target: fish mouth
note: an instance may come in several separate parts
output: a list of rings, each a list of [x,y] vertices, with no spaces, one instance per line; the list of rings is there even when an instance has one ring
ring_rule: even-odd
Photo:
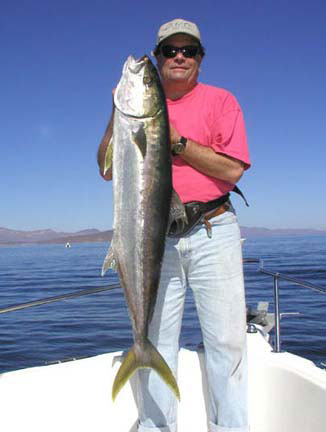
[[[148,63],[149,59],[150,58],[146,55],[145,55],[138,59],[135,59],[131,54],[128,58],[127,62],[127,66],[130,72],[136,74],[138,74],[144,66]]]

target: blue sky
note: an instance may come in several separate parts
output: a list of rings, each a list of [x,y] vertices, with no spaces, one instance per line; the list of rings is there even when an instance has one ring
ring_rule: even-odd
[[[13,1],[3,0],[1,4],[0,27],[0,50],[1,54],[0,83],[0,197],[1,201],[0,226],[12,229],[30,230],[50,228],[62,231],[75,231],[88,228],[108,229],[112,227],[113,205],[111,183],[104,182],[98,174],[96,152],[111,111],[111,90],[118,82],[124,61],[129,54],[140,56],[151,51],[155,43],[158,26],[171,19],[180,17],[194,21],[199,25],[207,55],[203,61],[200,81],[226,88],[236,95],[244,111],[253,167],[245,173],[239,184],[251,205],[247,209],[238,196],[233,199],[241,225],[274,228],[309,228],[326,229],[325,170],[326,150],[326,54],[326,5],[325,1],[277,0],[180,1],[164,1],[161,6],[151,1],[55,0]]]

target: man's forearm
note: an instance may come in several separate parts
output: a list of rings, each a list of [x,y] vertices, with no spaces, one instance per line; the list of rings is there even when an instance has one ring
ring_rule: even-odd
[[[236,184],[242,176],[244,170],[244,166],[243,162],[225,155],[217,153],[212,149],[201,145],[190,140],[188,140],[185,150],[180,156],[186,162],[198,170],[208,175],[228,182],[232,184]]]

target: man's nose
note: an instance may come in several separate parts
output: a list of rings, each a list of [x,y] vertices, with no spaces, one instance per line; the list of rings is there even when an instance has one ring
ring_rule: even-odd
[[[175,57],[175,60],[180,61],[184,61],[185,59],[184,54],[183,56],[182,52],[179,51]]]

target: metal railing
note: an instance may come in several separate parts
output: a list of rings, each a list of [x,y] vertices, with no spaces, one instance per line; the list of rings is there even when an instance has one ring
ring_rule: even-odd
[[[291,315],[289,314],[281,314],[280,311],[279,288],[279,280],[284,280],[320,293],[326,294],[326,288],[297,279],[278,272],[274,272],[270,270],[264,269],[264,263],[263,259],[257,258],[245,258],[243,262],[248,264],[255,263],[259,265],[258,271],[263,274],[269,275],[273,277],[274,287],[274,303],[275,325],[275,341],[274,352],[281,353],[280,330],[280,320],[282,315]]]
[[[260,273],[272,276],[274,280],[274,304],[275,326],[275,343],[274,352],[281,352],[280,331],[280,321],[282,315],[293,315],[293,313],[280,313],[279,286],[279,280],[281,279],[323,294],[326,294],[326,288],[297,279],[280,273],[265,269],[263,260],[259,258],[245,258],[243,261],[244,264],[259,264],[258,270]],[[79,291],[32,301],[0,308],[0,314],[6,313],[55,302],[79,297],[120,288],[120,284],[114,284],[104,287],[98,287],[90,288]]]
[[[120,284],[114,284],[104,287],[99,287],[91,288],[61,295],[46,298],[9,306],[0,309],[0,314],[25,309],[32,307],[51,303],[68,299],[75,298],[83,296],[111,290],[115,289],[120,288]]]

